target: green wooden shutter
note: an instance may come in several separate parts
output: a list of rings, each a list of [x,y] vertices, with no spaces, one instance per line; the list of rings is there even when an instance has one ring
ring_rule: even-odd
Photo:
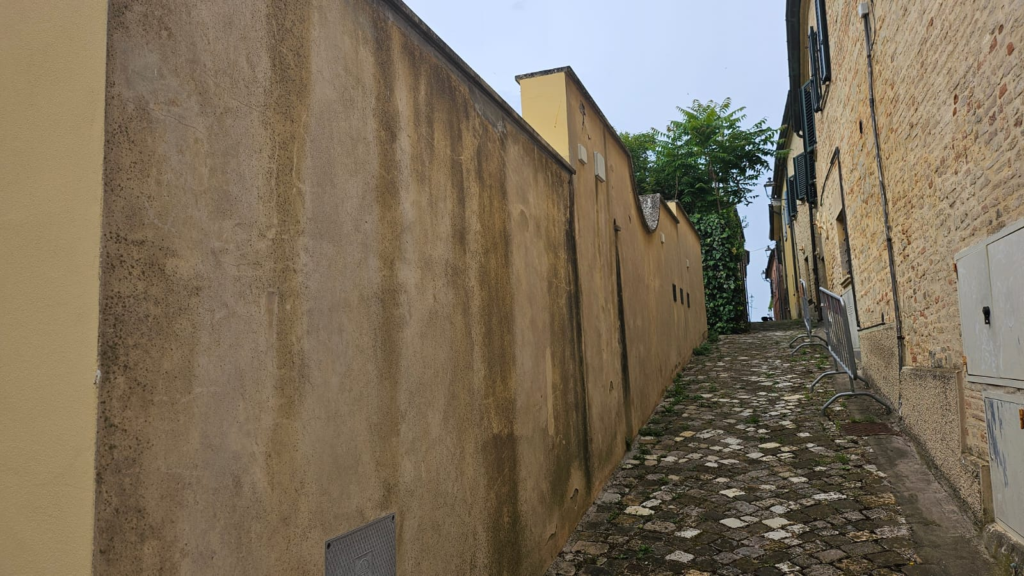
[[[794,171],[796,178],[796,190],[795,199],[800,200],[806,200],[807,187],[806,186],[806,177],[807,173],[806,168],[806,154],[799,154],[794,159]]]
[[[815,99],[813,93],[813,81],[809,81],[803,87],[801,91],[802,101],[802,118],[804,125],[804,148],[809,151],[814,149],[817,143],[816,136],[816,130],[814,114]]]
[[[787,203],[789,207],[790,218],[794,219],[798,211],[797,197],[799,188],[798,179],[796,174],[789,177],[787,187]]]
[[[815,4],[816,20],[818,28],[819,50],[819,63],[820,81],[823,83],[829,83],[832,76],[829,39],[825,0],[816,0]]]
[[[804,162],[806,175],[805,179],[806,183],[806,201],[810,204],[816,204],[817,200],[816,179],[816,170],[815,155],[810,153],[804,155],[806,156]]]

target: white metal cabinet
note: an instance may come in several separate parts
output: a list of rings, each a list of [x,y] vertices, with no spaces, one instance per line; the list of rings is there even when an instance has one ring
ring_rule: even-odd
[[[990,472],[994,510],[997,521],[1024,541],[1024,411],[1024,397],[1015,398],[988,392],[985,396],[986,422],[989,442]]]
[[[1024,380],[1024,230],[1020,230],[995,240],[988,247],[989,271],[992,301],[991,315],[994,339],[998,346],[997,354],[998,377],[1020,380]]]
[[[962,337],[968,376],[972,381],[1024,388],[1024,220],[962,252],[956,256]]]

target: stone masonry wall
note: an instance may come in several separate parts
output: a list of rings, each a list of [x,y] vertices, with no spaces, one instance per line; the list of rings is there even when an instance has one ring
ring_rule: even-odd
[[[1024,1],[962,1],[872,2],[876,106],[881,151],[887,189],[904,334],[906,367],[937,370],[929,377],[902,378],[892,395],[912,429],[924,409],[919,384],[943,380],[964,369],[954,255],[1024,216],[1024,170],[1019,144],[1024,131],[1024,72],[1017,47],[1024,41]],[[824,110],[816,116],[818,136],[817,168],[820,204],[816,223],[825,270],[834,291],[841,289],[840,237],[836,220],[842,208],[837,175],[841,165],[858,308],[862,327],[893,321],[892,297],[870,116],[864,26],[854,2],[827,1],[833,80],[825,93]],[[964,476],[971,472],[951,458],[950,430],[937,433],[913,430],[974,511],[978,512],[977,484]],[[963,391],[963,452],[984,459],[988,453],[980,386],[966,382]],[[956,394],[943,394],[937,409],[955,415]],[[804,1],[803,43],[809,22],[814,22],[813,3]],[[840,158],[829,175],[830,161],[837,146]],[[800,53],[807,74],[806,46]],[[865,365],[878,364],[865,356]]]

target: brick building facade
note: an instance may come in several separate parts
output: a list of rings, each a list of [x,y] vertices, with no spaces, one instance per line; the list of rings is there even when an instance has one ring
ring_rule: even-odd
[[[905,427],[968,510],[983,524],[993,519],[984,397],[999,395],[1024,403],[1024,386],[977,382],[968,375],[962,333],[955,255],[1024,218],[1024,70],[1017,47],[1024,41],[1024,0],[919,1],[850,3],[837,0],[786,0],[790,88],[783,136],[788,139],[789,160],[777,163],[773,191],[785,213],[795,158],[813,143],[807,180],[814,193],[798,203],[795,222],[796,254],[785,253],[803,280],[843,295],[853,312],[863,372],[899,413]],[[886,236],[886,209],[892,249]]]

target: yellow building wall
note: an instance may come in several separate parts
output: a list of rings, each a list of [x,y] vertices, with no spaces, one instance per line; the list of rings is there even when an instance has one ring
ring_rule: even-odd
[[[0,497],[0,575],[85,574],[90,572],[93,525],[98,303],[99,295],[99,253],[102,180],[106,2],[93,0],[71,2],[3,0],[0,4],[0,213]]]
[[[680,205],[646,198],[650,213],[645,215],[635,189],[629,158],[616,133],[569,67],[518,76],[525,119],[556,149],[567,149],[573,169],[574,219],[579,274],[582,339],[587,387],[590,450],[597,470],[593,478],[598,488],[614,469],[625,446],[652,413],[671,380],[673,373],[689,361],[693,349],[707,337],[700,240]],[[595,175],[595,153],[605,158],[606,178],[602,180]],[[621,321],[618,303],[620,284],[622,302]],[[623,370],[623,355],[629,370]]]
[[[534,129],[556,150],[567,160],[571,161],[569,147],[569,129],[567,125],[567,108],[566,75],[562,72],[528,78],[529,90],[522,90],[521,97],[522,116],[528,119]]]

